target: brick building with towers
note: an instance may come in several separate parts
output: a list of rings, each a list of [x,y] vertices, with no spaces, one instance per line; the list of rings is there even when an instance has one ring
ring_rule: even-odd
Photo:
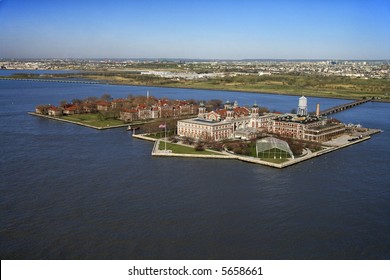
[[[317,104],[317,113],[313,116],[308,114],[307,105],[307,98],[303,96],[299,98],[297,114],[279,114],[269,113],[259,114],[259,108],[256,103],[249,109],[245,107],[240,107],[236,101],[232,105],[229,100],[224,104],[224,108],[207,112],[206,108],[202,102],[199,106],[198,117],[190,119],[182,120],[178,121],[177,126],[178,135],[189,138],[219,141],[236,138],[248,139],[255,138],[258,133],[270,133],[292,138],[310,141],[319,142],[327,141],[345,132],[345,125],[341,123],[326,118],[319,115],[319,107]]]

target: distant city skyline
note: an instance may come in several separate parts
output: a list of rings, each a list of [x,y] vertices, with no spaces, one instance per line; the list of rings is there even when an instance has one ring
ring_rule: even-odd
[[[9,0],[0,0],[0,58],[166,58],[205,59],[324,59],[347,60],[373,60],[390,59],[390,0],[288,1],[222,0],[208,1],[178,1],[174,0],[168,1],[145,0],[141,1],[87,1]]]

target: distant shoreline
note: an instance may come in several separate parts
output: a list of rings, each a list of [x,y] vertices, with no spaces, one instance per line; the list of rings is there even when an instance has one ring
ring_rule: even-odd
[[[341,94],[336,96],[329,93],[328,94],[324,93],[324,94],[312,92],[306,89],[299,92],[294,91],[292,92],[273,90],[268,90],[266,91],[261,89],[257,90],[249,89],[244,89],[224,88],[223,86],[220,88],[215,87],[215,88],[204,86],[205,87],[199,86],[200,87],[177,85],[178,86],[172,85],[158,85],[140,84],[120,82],[102,80],[96,79],[92,79],[92,81],[96,81],[100,84],[118,85],[129,86],[152,87],[169,88],[176,89],[174,88],[185,89],[202,90],[219,91],[238,92],[242,92],[254,94],[270,94],[292,96],[301,96],[303,95],[312,97],[325,98],[338,99],[353,100],[360,99],[360,97],[354,96],[350,96]],[[379,102],[390,103],[390,99],[372,99],[372,101]]]
[[[98,75],[101,73],[93,73],[97,75],[66,74],[30,77],[4,77],[0,76],[0,80],[12,80],[46,82],[73,83],[89,84],[105,84],[112,85],[154,87],[167,88],[171,88],[218,91],[238,92],[242,92],[254,94],[271,94],[293,96],[300,96],[302,95],[321,98],[341,99],[352,100],[361,99],[365,97],[375,97],[372,101],[379,102],[390,103],[390,98],[384,97],[379,93],[362,93],[355,88],[355,91],[345,92],[337,90],[334,88],[330,89],[324,88],[318,90],[307,88],[297,89],[296,86],[280,85],[254,85],[245,83],[239,84],[227,85],[222,83],[215,83],[211,80],[203,81],[183,81],[179,83],[171,82],[164,80],[160,81],[158,77],[153,77],[148,84],[141,80],[137,80],[114,75],[110,76]],[[353,90],[353,86],[346,83],[345,86],[349,86]],[[119,73],[115,71],[109,74]],[[305,77],[305,79],[310,79],[310,77]],[[155,83],[161,82],[161,85]],[[265,86],[271,88],[263,88]],[[259,88],[252,88],[256,86]]]

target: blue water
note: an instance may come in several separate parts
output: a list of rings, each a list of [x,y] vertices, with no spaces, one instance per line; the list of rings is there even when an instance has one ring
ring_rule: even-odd
[[[11,75],[18,74],[33,74],[44,75],[55,74],[74,73],[78,73],[81,71],[75,70],[20,70],[22,69],[17,70],[1,69],[0,72],[0,77],[10,77]]]
[[[123,129],[101,131],[31,116],[25,113],[33,110],[36,104],[48,103],[57,104],[60,100],[96,96],[108,93],[115,97],[124,97],[130,94],[146,94],[146,90],[156,97],[237,100],[241,105],[257,103],[278,111],[288,111],[297,107],[298,97],[288,96],[217,91],[104,85],[93,85],[15,81],[0,81],[0,253],[1,259],[390,259],[390,253],[390,140],[389,103],[368,103],[332,116],[346,122],[360,123],[364,126],[383,129],[384,133],[374,135],[370,140],[282,170],[230,160],[171,158],[154,158],[150,155],[153,143],[130,138],[132,134]],[[332,99],[308,98],[310,112],[318,101],[323,109],[348,101]]]

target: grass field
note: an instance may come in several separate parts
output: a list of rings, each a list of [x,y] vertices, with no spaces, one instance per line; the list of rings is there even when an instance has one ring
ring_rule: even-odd
[[[278,164],[288,161],[290,157],[287,153],[274,148],[274,149],[269,150],[262,153],[258,157],[256,153],[256,146],[251,144],[248,148],[250,153],[249,156],[256,158],[260,158],[261,160],[273,163],[277,163]]]
[[[213,79],[202,81],[186,81],[181,83],[181,87],[202,88],[229,90],[258,92],[277,93],[281,94],[302,95],[335,98],[358,99],[366,97],[379,97],[386,101],[390,101],[389,97],[390,89],[390,80],[382,79],[355,79],[347,77],[330,77],[310,75],[305,76],[293,75],[277,75],[262,77],[254,75],[231,77],[227,78]],[[168,86],[175,86],[174,83]]]
[[[182,154],[186,154],[205,155],[219,155],[219,153],[215,153],[210,151],[197,151],[192,147],[185,146],[168,142],[166,144],[166,149],[172,151],[172,153]],[[164,150],[165,148],[165,141],[160,141],[159,146],[159,150]]]
[[[288,161],[289,157],[290,159],[291,157],[288,153],[275,148],[273,148],[273,149],[265,151],[261,153],[259,153],[259,158],[262,160],[274,163],[282,163]]]
[[[100,128],[113,126],[122,125],[124,124],[124,122],[120,120],[112,119],[101,119],[98,114],[74,114],[76,115],[65,116],[59,117],[62,119],[71,121],[83,124],[89,125]]]
[[[161,131],[159,132],[157,132],[148,134],[148,137],[152,138],[157,139],[165,138],[165,132]],[[168,129],[166,136],[167,137],[174,135],[176,134],[173,131],[169,130]]]

